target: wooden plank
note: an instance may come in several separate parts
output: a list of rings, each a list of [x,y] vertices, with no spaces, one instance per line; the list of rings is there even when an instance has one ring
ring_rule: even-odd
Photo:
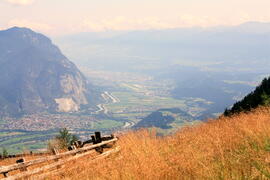
[[[49,176],[53,176],[58,174],[60,173],[62,169],[56,169],[56,170],[48,172],[38,175],[33,176],[31,179],[36,180],[42,180]],[[120,147],[119,146],[114,149],[104,152],[104,153],[94,157],[90,159],[93,162],[97,161],[97,160],[105,158],[109,156],[110,154],[115,153],[120,151]]]
[[[92,158],[91,160],[97,160],[102,159],[108,156],[113,153],[119,152],[120,151],[120,147],[118,145],[116,148],[105,152],[99,155]]]
[[[33,160],[26,162],[23,164],[15,164],[7,166],[1,166],[0,168],[0,172],[1,174],[9,172],[15,170],[28,167],[29,166],[33,165],[38,164],[52,160],[60,159],[61,158],[69,155],[73,155],[82,152],[94,149],[103,145],[108,144],[114,142],[115,142],[119,139],[115,138],[114,139],[107,141],[105,141],[101,143],[89,146],[84,147],[79,149],[76,149],[71,151],[65,152],[60,154],[47,157],[40,158],[35,160]]]
[[[69,161],[75,160],[82,157],[90,154],[94,152],[93,151],[89,151],[72,157],[70,157],[64,160],[60,160],[57,162],[49,165],[34,169],[35,170],[25,172],[11,176],[5,179],[10,180],[14,180],[22,178],[29,176],[33,176],[35,174],[48,170],[68,162]],[[92,158],[90,159],[92,160],[96,160],[107,157],[108,156],[113,153],[119,152],[120,151],[120,147],[115,147],[117,148],[104,152],[104,153],[99,155]],[[43,178],[47,178],[45,177],[51,175],[51,172],[44,174],[34,178],[32,179]]]
[[[25,158],[20,158],[22,159],[19,159],[15,162],[18,164],[24,164],[25,160]],[[27,167],[23,167],[25,168],[21,168],[20,171],[22,172],[23,171],[27,171]]]
[[[101,143],[102,141],[101,137],[101,133],[99,132],[95,132],[96,143]]]
[[[101,140],[102,138],[102,141],[106,141],[109,140],[114,139],[114,135],[112,134],[113,135],[108,135],[102,136]],[[92,139],[90,140],[84,141],[82,145],[82,147],[87,144],[89,144],[93,143],[94,145],[94,141]]]
[[[54,147],[52,151],[54,155],[58,155],[59,153],[59,151],[55,148]]]
[[[96,145],[96,140],[94,134],[93,136],[92,134],[91,139],[94,145],[95,143]]]
[[[3,174],[5,178],[8,177],[8,172],[4,172]]]
[[[88,152],[75,156],[68,158],[64,160],[60,160],[54,163],[48,165],[33,169],[32,171],[29,171],[22,173],[17,174],[13,176],[11,176],[5,179],[9,180],[13,180],[21,178],[28,176],[30,176],[34,174],[36,174],[49,169],[59,166],[71,160],[75,160],[80,157],[91,154],[92,153],[94,153],[94,151],[88,151]]]

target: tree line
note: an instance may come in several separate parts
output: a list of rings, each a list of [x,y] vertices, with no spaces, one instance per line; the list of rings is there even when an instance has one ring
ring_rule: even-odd
[[[243,112],[247,112],[258,107],[259,106],[266,106],[270,105],[270,77],[264,79],[263,80],[259,86],[257,86],[255,90],[246,96],[241,100],[237,102],[230,108],[226,108],[224,112],[224,116],[230,116],[237,113]]]

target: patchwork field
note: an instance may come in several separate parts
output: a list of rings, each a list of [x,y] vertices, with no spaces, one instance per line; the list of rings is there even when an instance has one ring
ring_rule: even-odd
[[[139,122],[142,118],[147,116],[152,112],[164,108],[179,108],[184,111],[188,112],[190,115],[195,116],[200,114],[204,109],[201,105],[200,107],[199,104],[207,103],[200,99],[191,98],[181,99],[175,99],[169,96],[164,95],[164,93],[158,93],[160,90],[160,88],[151,86],[151,84],[147,86],[145,85],[140,85],[129,83],[120,84],[120,91],[112,91],[111,94],[119,99],[119,101],[115,103],[111,103],[106,105],[105,106],[110,115],[115,118],[119,118],[134,122],[135,123]]]
[[[66,127],[75,133],[83,140],[89,139],[90,134],[96,131],[101,131],[108,134],[112,132],[131,128],[144,118],[153,112],[163,108],[178,108],[195,117],[199,115],[204,109],[202,105],[208,103],[201,99],[190,98],[182,99],[174,99],[169,94],[170,89],[173,88],[171,81],[154,81],[151,77],[132,74],[119,74],[111,75],[108,73],[100,73],[96,72],[93,77],[88,77],[95,83],[103,86],[99,87],[104,91],[101,95],[104,100],[103,104],[98,104],[97,109],[93,112],[84,111],[80,114],[47,114],[31,115],[18,119],[7,119],[0,121],[0,129],[4,129],[0,134],[0,147],[5,148],[11,153],[15,153],[29,150],[34,151],[42,149],[46,149],[48,139],[52,138],[57,133],[59,128]],[[175,131],[179,128],[194,123],[189,121],[182,121],[181,117],[175,117],[176,121],[171,124],[172,128],[167,130],[162,129],[158,130],[160,134],[168,134]]]
[[[36,151],[40,151],[46,149],[47,145],[47,140],[53,137],[57,132],[52,130],[48,131],[33,131],[13,130],[1,130],[0,137],[0,147],[2,147],[1,151],[0,152],[2,152],[3,148],[7,150],[9,154],[13,154],[32,151],[34,152]]]
[[[0,129],[0,155],[5,148],[9,154],[14,154],[32,151],[32,152],[46,150],[48,141],[58,134],[58,129],[54,129],[39,131],[10,129],[11,130]],[[105,134],[109,134],[113,131],[117,131],[118,130],[125,125],[125,122],[107,119],[102,119],[95,121],[91,121],[88,126],[77,128],[69,128],[73,134],[76,134],[80,140],[86,140],[90,139],[90,135],[97,131],[101,131]]]

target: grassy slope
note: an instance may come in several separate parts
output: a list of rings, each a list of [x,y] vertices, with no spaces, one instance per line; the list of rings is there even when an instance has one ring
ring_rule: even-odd
[[[156,137],[154,131],[143,130],[135,132],[129,132],[121,136],[118,143],[121,147],[121,152],[112,156],[109,158],[92,163],[85,159],[79,161],[74,165],[67,168],[58,176],[51,177],[51,179],[150,179],[247,179],[260,179],[270,177],[270,109],[265,108],[261,108],[249,114],[243,114],[228,118],[222,118],[215,120],[211,120],[207,123],[183,129],[172,136],[162,137]]]

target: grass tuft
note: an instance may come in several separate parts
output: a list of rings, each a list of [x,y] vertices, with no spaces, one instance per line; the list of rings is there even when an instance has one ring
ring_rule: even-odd
[[[243,113],[229,118],[223,117],[214,120],[210,120],[206,123],[184,128],[180,130],[174,135],[163,137],[156,136],[155,130],[142,130],[130,132],[121,135],[118,143],[121,147],[121,151],[117,154],[115,154],[106,159],[95,162],[91,162],[86,159],[81,160],[65,168],[63,172],[50,179],[132,179],[136,180],[145,179],[219,179],[223,180],[228,179],[270,179],[270,108],[260,108],[248,114]]]

